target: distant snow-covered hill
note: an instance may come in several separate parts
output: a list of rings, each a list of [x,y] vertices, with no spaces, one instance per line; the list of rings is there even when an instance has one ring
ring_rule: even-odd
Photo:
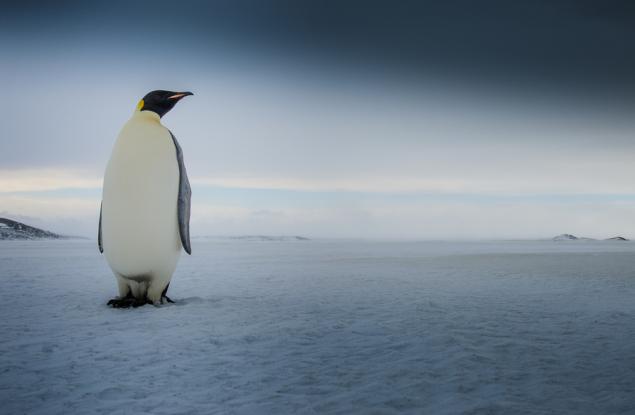
[[[563,241],[578,240],[579,238],[573,235],[569,234],[560,234],[562,235],[558,235],[553,238],[554,241]]]
[[[197,239],[208,239],[231,240],[254,241],[274,241],[278,242],[297,241],[306,241],[310,240],[309,238],[295,235],[291,236],[279,235],[242,235],[238,236],[196,236],[192,238]]]
[[[63,235],[44,230],[34,227],[6,218],[0,218],[0,240],[28,240],[51,239],[70,239],[81,238],[77,237]]]
[[[554,241],[596,241],[596,239],[585,237],[578,237],[571,234],[563,234],[555,236],[551,239]],[[630,240],[621,236],[617,236],[610,238],[604,240],[609,241],[628,241]]]

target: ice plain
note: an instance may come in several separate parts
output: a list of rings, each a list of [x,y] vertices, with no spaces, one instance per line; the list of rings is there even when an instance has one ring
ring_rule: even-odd
[[[589,242],[517,241],[501,242],[257,241],[231,240],[194,240],[192,257],[183,256],[168,292],[177,304],[124,310],[108,308],[105,304],[116,292],[116,283],[94,243],[85,241],[0,241],[0,414],[116,414],[139,413],[168,414],[399,414],[635,414],[635,242]]]

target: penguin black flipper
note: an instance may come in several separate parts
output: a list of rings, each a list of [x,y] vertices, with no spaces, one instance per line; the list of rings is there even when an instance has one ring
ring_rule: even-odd
[[[179,190],[177,204],[179,230],[180,232],[180,237],[184,250],[191,255],[191,250],[189,226],[190,218],[191,194],[191,189],[184,162],[182,150],[174,134],[170,131],[176,150],[176,155],[179,168]]]
[[[102,206],[100,203],[99,227],[98,230],[98,245],[100,253],[103,253],[102,233]]]

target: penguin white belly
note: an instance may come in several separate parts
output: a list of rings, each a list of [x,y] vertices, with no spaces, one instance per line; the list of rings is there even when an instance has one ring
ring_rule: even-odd
[[[142,290],[148,289],[148,298],[159,296],[171,278],[180,255],[181,245],[177,215],[177,203],[179,183],[179,170],[174,143],[168,130],[159,123],[158,118],[148,112],[141,112],[134,116],[123,128],[115,144],[104,178],[102,209],[102,238],[105,257],[110,267],[118,277],[122,293],[121,277],[128,281],[135,297],[135,281],[145,281]]]

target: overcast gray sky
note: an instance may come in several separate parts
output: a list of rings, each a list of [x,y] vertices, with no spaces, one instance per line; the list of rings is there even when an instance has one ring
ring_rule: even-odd
[[[398,8],[388,2],[228,2],[171,4],[155,1],[152,8],[124,3],[63,2],[55,7],[26,3],[2,14],[0,41],[5,98],[0,102],[3,124],[0,158],[0,213],[57,231],[94,236],[104,169],[118,131],[146,92],[155,89],[192,90],[196,95],[183,101],[162,120],[180,139],[193,187],[192,229],[194,234],[303,234],[316,237],[436,238],[537,238],[567,232],[596,237],[635,236],[634,11],[629,2],[486,2],[402,3]]]

